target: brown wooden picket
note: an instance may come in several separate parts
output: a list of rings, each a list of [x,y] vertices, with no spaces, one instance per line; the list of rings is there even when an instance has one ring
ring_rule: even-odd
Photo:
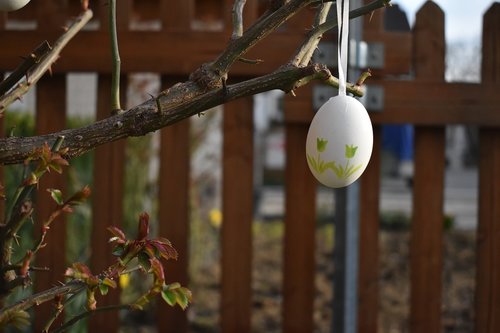
[[[413,217],[411,225],[410,254],[410,331],[415,332],[441,332],[442,284],[443,250],[444,186],[445,130],[444,126],[415,126],[415,150],[414,163],[415,167],[413,197]],[[444,82],[445,66],[444,60],[445,50],[444,27],[444,12],[434,3],[428,2],[417,12],[414,32],[415,80]]]
[[[445,59],[444,12],[430,0],[418,12],[413,32],[385,32],[383,13],[378,13],[364,23],[366,41],[384,43],[386,56],[383,69],[374,70],[374,78],[367,82],[382,85],[385,91],[384,111],[370,114],[374,127],[374,149],[371,161],[361,180],[360,203],[360,237],[358,291],[358,331],[365,333],[378,331],[379,290],[378,286],[381,125],[409,123],[415,125],[415,168],[410,253],[411,285],[410,328],[412,332],[440,332],[442,312],[443,220],[445,126],[449,124],[480,125],[479,198],[479,222],[477,240],[477,260],[475,330],[481,333],[500,332],[500,111],[500,3],[494,3],[484,16],[482,78],[481,84],[444,82]],[[163,89],[183,79],[203,62],[213,60],[226,45],[232,28],[230,11],[233,1],[121,0],[118,4],[118,22],[123,74],[122,91],[126,91],[128,75],[134,72],[153,72],[161,75]],[[223,204],[220,324],[222,332],[251,332],[252,292],[253,150],[253,100],[249,97],[224,105],[223,186]],[[283,271],[283,333],[314,331],[315,263],[316,184],[307,167],[304,150],[308,126],[314,114],[312,104],[312,86],[297,90],[297,97],[285,96],[285,130],[286,140],[284,266]],[[97,72],[97,119],[110,116],[110,56],[105,0],[91,2],[100,29],[83,31],[67,47],[53,69],[54,75],[43,78],[37,86],[36,119],[37,133],[45,133],[66,127],[66,81],[68,72]],[[168,280],[189,284],[189,226],[190,126],[188,120],[161,130],[159,189],[159,233],[172,241],[180,256],[178,262],[166,263]],[[125,175],[125,140],[95,149],[94,182],[92,200],[92,269],[97,272],[111,263],[108,226],[121,224],[123,217],[123,179],[132,175]],[[43,39],[52,40],[59,35],[68,15],[76,13],[75,3],[61,0],[31,2],[24,11],[0,15],[0,72],[9,71]],[[285,28],[273,34],[248,54],[248,58],[265,59],[261,65],[235,64],[230,79],[236,80],[271,72],[287,61],[309,28],[313,12],[305,9],[304,15],[292,19]],[[65,250],[66,228],[62,219],[51,227],[47,246],[37,257],[37,266],[51,266],[51,272],[36,273],[35,290],[43,290],[62,280],[66,264]],[[155,314],[159,332],[188,332],[188,314],[178,309],[172,309],[162,303]],[[51,174],[43,179],[37,199],[37,217],[44,219],[54,205],[45,188],[65,188],[65,178]],[[89,332],[117,332],[121,323],[117,312],[94,316],[89,322]],[[157,19],[162,27],[153,31],[133,30],[130,24],[139,13],[149,19]],[[4,24],[10,19],[38,21],[36,30],[4,30]],[[39,332],[53,310],[49,304],[36,308],[34,329]],[[206,31],[192,22],[205,19],[221,20],[223,29]],[[257,1],[249,1],[246,8],[245,27],[255,19],[260,6]],[[119,290],[99,300],[99,305],[119,303]],[[415,73],[413,80],[393,80],[394,75]]]
[[[476,304],[475,309],[476,316],[475,327],[477,333],[492,333],[500,330],[500,207],[500,176],[498,172],[500,168],[500,132],[498,128],[483,128],[480,131],[479,178],[479,222],[477,234]],[[483,20],[482,72],[482,85],[494,84],[500,84],[500,3],[494,3],[485,14]],[[498,102],[496,106],[498,114],[500,109]]]

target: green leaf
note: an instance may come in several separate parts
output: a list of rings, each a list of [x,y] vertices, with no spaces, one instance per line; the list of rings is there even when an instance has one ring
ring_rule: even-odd
[[[150,258],[148,254],[147,253],[143,251],[144,252],[140,252],[137,257],[140,265],[143,267],[146,272],[147,272],[150,270],[151,266]]]
[[[169,290],[163,290],[161,293],[161,295],[163,299],[168,305],[173,306],[176,304],[177,300],[176,295],[173,291]]]
[[[59,205],[63,205],[64,201],[63,198],[62,193],[60,190],[56,189],[47,189],[47,190],[51,195],[52,199]]]
[[[177,302],[182,309],[185,310],[189,304],[190,300],[191,302],[192,295],[190,290],[186,288],[182,287],[176,290],[176,296]]]
[[[103,296],[107,294],[109,290],[109,287],[108,286],[103,284],[99,284],[99,290],[101,294],[102,296],[103,294]]]
[[[115,246],[112,252],[112,254],[119,257],[123,255],[125,252],[126,248],[125,244],[118,244],[120,245]]]

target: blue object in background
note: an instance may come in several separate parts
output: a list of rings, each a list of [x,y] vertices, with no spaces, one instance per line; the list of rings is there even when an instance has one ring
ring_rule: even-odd
[[[390,152],[400,161],[409,161],[413,160],[414,138],[414,130],[412,125],[384,125],[382,131],[382,145],[383,149]]]

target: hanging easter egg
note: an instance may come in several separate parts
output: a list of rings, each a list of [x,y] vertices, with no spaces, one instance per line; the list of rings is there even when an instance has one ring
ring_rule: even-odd
[[[30,2],[30,0],[0,0],[0,11],[14,11],[20,9]]]
[[[306,140],[306,155],[309,168],[317,180],[325,186],[336,188],[347,186],[359,178],[368,164],[371,156],[373,144],[373,132],[370,119],[366,110],[360,102],[350,96],[339,95],[329,99],[318,111],[311,123]]]

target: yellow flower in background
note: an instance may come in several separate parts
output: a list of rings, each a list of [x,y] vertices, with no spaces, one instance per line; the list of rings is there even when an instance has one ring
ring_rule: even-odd
[[[216,228],[220,228],[220,227],[222,223],[222,217],[223,219],[222,213],[219,209],[215,208],[214,208],[210,210],[209,215],[209,219],[211,224]]]
[[[130,275],[128,274],[121,274],[119,278],[119,285],[121,289],[125,289],[130,283]]]

